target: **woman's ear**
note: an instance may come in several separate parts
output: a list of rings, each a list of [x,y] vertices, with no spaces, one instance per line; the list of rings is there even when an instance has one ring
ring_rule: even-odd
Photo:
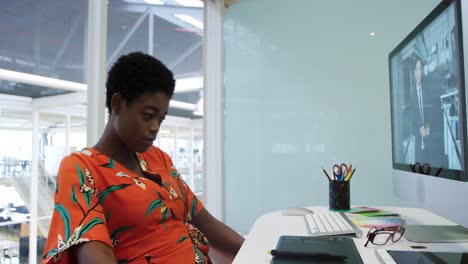
[[[111,100],[112,113],[119,115],[120,112],[122,108],[122,105],[124,102],[122,95],[119,93],[114,93],[116,94],[112,95]]]

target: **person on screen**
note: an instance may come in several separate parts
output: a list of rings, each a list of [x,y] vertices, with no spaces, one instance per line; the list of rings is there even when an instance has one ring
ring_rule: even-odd
[[[240,235],[213,217],[204,207],[184,181],[168,155],[152,144],[167,113],[170,100],[174,92],[175,83],[172,72],[156,58],[139,52],[121,56],[109,71],[106,86],[106,105],[109,111],[109,119],[102,135],[96,145],[71,154],[63,159],[59,168],[54,211],[44,252],[42,263],[211,263],[210,258],[213,249],[227,261],[231,261],[240,248],[244,240]]]
[[[442,92],[442,83],[434,76],[427,76],[423,78],[422,70],[423,66],[421,60],[417,59],[415,63],[414,72],[414,90],[412,94],[413,115],[412,126],[412,130],[415,137],[415,162],[427,163],[433,167],[440,167],[445,166],[446,155],[444,154],[443,131],[443,112],[441,106],[440,96]]]

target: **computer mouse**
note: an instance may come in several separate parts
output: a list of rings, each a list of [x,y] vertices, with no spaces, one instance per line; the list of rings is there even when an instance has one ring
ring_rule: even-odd
[[[282,211],[281,214],[284,215],[299,216],[303,216],[308,214],[312,214],[315,212],[307,208],[301,207],[299,208],[290,208]]]

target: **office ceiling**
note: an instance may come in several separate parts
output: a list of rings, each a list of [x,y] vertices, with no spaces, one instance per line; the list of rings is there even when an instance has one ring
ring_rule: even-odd
[[[86,36],[88,5],[88,0],[0,0],[0,69],[3,69],[82,83],[86,83]],[[165,63],[174,73],[177,79],[198,76],[202,76],[202,29],[180,19],[175,16],[179,14],[188,15],[203,22],[203,8],[184,6],[174,0],[162,0],[164,5],[147,4],[144,0],[108,0],[108,21],[107,50],[108,68],[120,55],[135,51],[151,53]],[[54,89],[9,81],[0,80],[0,94],[24,96],[34,98],[67,93],[70,91]],[[199,98],[199,91],[174,94],[174,100],[195,104]],[[169,114],[182,117],[195,118],[191,111],[171,108]],[[149,41],[151,22],[153,20],[152,41]],[[153,50],[148,49],[152,44]]]

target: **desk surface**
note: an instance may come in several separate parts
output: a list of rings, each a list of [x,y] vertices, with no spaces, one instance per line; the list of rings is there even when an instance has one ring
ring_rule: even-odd
[[[235,259],[233,264],[262,263],[270,263],[271,257],[267,252],[275,248],[278,240],[281,235],[297,235],[308,236],[308,231],[305,220],[303,216],[283,216],[280,210],[263,215],[257,219]],[[428,248],[419,250],[422,251],[429,250],[436,251],[468,251],[468,243],[417,243],[408,241],[404,238],[397,242],[382,246],[376,246],[372,245],[367,248],[363,246],[366,241],[366,236],[353,239],[360,253],[364,263],[379,263],[375,255],[375,249],[412,250],[411,245],[422,245]],[[407,224],[446,225],[454,225],[454,223],[423,209],[415,208],[385,207],[377,207],[376,208],[389,210],[400,214]],[[328,210],[326,207],[308,207],[315,212],[324,212]],[[362,228],[364,234],[367,234],[368,228]]]

